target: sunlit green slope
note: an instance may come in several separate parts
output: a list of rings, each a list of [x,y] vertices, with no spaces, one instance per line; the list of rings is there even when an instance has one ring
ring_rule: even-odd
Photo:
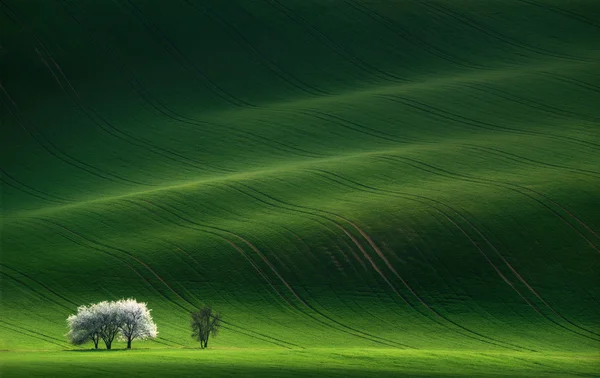
[[[209,304],[225,315],[225,327],[215,347],[375,347],[517,351],[595,351],[600,347],[600,53],[600,5],[595,1],[367,1],[275,0],[253,1],[30,1],[2,0],[0,171],[2,183],[0,348],[5,349],[67,349],[64,320],[79,304],[131,296],[150,304],[161,338],[144,346],[190,346],[188,312]]]

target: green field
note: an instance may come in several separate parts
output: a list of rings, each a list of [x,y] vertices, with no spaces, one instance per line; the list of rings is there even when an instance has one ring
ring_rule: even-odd
[[[600,2],[593,0],[167,0],[0,0],[0,280],[0,376],[158,375],[337,376],[600,376],[600,36]],[[85,352],[67,343],[65,318],[80,305],[125,297],[147,302],[160,331],[158,340],[133,343],[134,351]],[[202,352],[189,335],[189,312],[207,304],[224,315],[222,333]]]

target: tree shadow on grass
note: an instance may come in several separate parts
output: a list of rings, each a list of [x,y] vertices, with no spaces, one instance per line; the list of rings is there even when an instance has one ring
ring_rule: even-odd
[[[97,349],[73,349],[63,350],[63,351],[67,352],[71,352],[92,353],[113,352],[135,351],[143,351],[152,350],[152,348],[135,348],[129,349],[125,348],[111,349],[104,349],[106,348],[100,349],[101,348]]]

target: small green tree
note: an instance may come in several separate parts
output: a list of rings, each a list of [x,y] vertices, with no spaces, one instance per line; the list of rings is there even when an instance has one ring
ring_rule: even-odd
[[[209,337],[212,336],[216,337],[221,325],[221,316],[219,313],[215,313],[210,307],[204,307],[198,311],[191,313],[192,320],[191,321],[192,334],[191,335],[193,339],[199,341],[202,349],[207,348]]]

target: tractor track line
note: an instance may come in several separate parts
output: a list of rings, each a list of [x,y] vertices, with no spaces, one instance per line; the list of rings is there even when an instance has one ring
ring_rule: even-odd
[[[141,10],[141,9],[130,0],[126,0],[126,2],[130,7],[130,12],[148,31],[152,35],[156,38],[164,41],[169,48],[166,49],[171,56],[183,67],[191,68],[201,79],[203,81],[206,88],[225,101],[237,107],[251,107],[255,106],[231,94],[222,88],[199,69],[197,65],[184,54],[171,39],[158,28]]]
[[[492,131],[535,136],[560,141],[567,141],[576,144],[582,145],[591,149],[600,150],[600,144],[582,140],[575,138],[566,136],[519,129],[495,124],[486,121],[482,121],[459,115],[449,111],[445,110],[396,94],[397,95],[377,95],[377,97],[393,102],[399,103],[422,112],[436,117],[443,120],[449,120],[461,124],[470,126],[475,128]]]
[[[187,312],[190,312],[190,310],[165,295],[161,292],[145,278],[130,264],[121,259],[115,255],[101,248],[92,245],[96,244],[105,248],[120,251],[124,251],[119,248],[109,246],[102,243],[98,243],[86,238],[79,234],[57,223],[51,222],[47,220],[38,218],[33,218],[38,220],[47,222],[59,227],[76,236],[92,244],[90,245],[81,244],[72,239],[69,240],[86,247],[94,249],[109,255],[117,259],[129,267],[144,281],[157,292],[160,296],[164,298],[173,305]],[[124,250],[126,255],[134,259],[148,270],[172,292],[183,301],[195,308],[195,305],[190,302],[174,290],[147,265],[140,260]],[[273,341],[263,340],[269,342],[274,343]],[[233,330],[237,332],[242,332],[240,331]]]
[[[9,107],[5,102],[4,105],[20,126],[33,139],[48,153],[65,163],[69,165],[84,171],[94,176],[102,178],[109,181],[117,183],[121,182],[130,185],[154,186],[151,184],[145,183],[132,180],[125,178],[110,172],[104,171],[79,160],[64,152],[59,149],[51,142],[43,137],[41,133],[32,125],[28,128],[23,121],[28,122],[18,115],[22,114],[14,101],[0,82],[0,88],[13,105],[14,110]],[[37,137],[35,133],[39,134]]]
[[[293,87],[298,89],[303,92],[316,96],[323,95],[329,95],[330,93],[302,81],[291,75],[269,59],[261,52],[233,25],[227,21],[204,3],[205,10],[199,9],[198,4],[187,0],[182,0],[188,5],[201,12],[216,23],[220,23],[236,44],[245,50],[270,71],[282,80]],[[243,10],[240,6],[238,10]]]
[[[405,348],[413,348],[408,346],[389,340],[357,330],[338,321],[324,314],[315,308],[299,296],[295,290],[291,286],[280,274],[266,257],[251,243],[239,235],[227,230],[212,226],[202,225],[176,214],[172,211],[166,209],[159,205],[153,204],[155,206],[187,223],[189,223],[198,227],[204,227],[220,231],[229,235],[236,237],[252,249],[274,273],[298,301],[319,315],[341,327],[345,328],[348,330],[336,328],[326,322],[315,317],[303,311],[296,306],[291,305],[303,314],[323,325],[351,335],[357,337],[366,339],[376,343],[394,347],[401,346]],[[359,334],[352,333],[350,331],[358,333]],[[377,339],[380,339],[384,341],[378,341]]]
[[[325,216],[321,216],[314,212],[315,210],[316,211],[332,215],[338,218],[345,219],[334,213],[322,210],[317,210],[309,208],[302,206],[291,205],[284,202],[276,199],[264,193],[258,192],[260,194],[272,200],[292,207],[286,209],[289,210],[304,213],[314,216],[321,217],[326,220],[335,223],[330,219]],[[478,341],[510,349],[516,350],[513,345],[509,347],[494,343],[497,342],[504,343],[508,345],[512,344],[496,340],[487,336],[482,336],[476,332],[468,330],[463,326],[458,325],[459,328],[467,330],[469,332],[488,339],[493,340],[493,341],[482,340],[468,334],[467,335],[463,335],[468,337],[473,338]],[[411,305],[415,311],[435,322],[437,324],[445,328],[452,329],[445,325],[433,319],[428,317],[424,314],[417,310]],[[293,208],[300,208],[305,209],[312,210],[313,212],[309,212],[300,210]],[[235,189],[246,195],[253,197],[249,194],[237,189]],[[256,190],[247,186],[240,184],[248,189],[255,191]],[[454,324],[451,320],[447,319],[442,315],[443,318],[452,324]],[[254,198],[262,202],[265,202],[255,197]],[[521,347],[517,346],[517,348],[526,349]],[[453,331],[463,334],[455,330]]]
[[[388,195],[392,195],[399,196],[421,202],[413,198],[418,198],[433,202],[448,208],[458,215],[470,225],[479,235],[484,236],[480,231],[459,212],[455,209],[446,204],[442,203],[442,202],[425,197],[424,196],[414,195],[392,191],[388,191],[375,188],[371,187],[358,183],[353,182],[350,180],[342,178],[359,186],[366,188],[373,193],[377,193],[381,195],[386,195],[385,193],[389,193]],[[568,323],[579,329],[596,335],[595,333],[575,324],[562,316],[555,310],[539,297],[538,297],[550,310]],[[572,330],[549,318],[545,314],[541,313],[540,314],[553,323],[564,329],[579,335],[595,341],[600,341],[600,340]],[[438,208],[434,206],[434,208],[450,219],[450,216]],[[515,287],[515,290],[525,299],[520,292],[519,293]],[[479,249],[476,243],[473,241],[474,245]],[[509,285],[510,281],[505,280]],[[504,275],[500,276],[504,279]],[[336,176],[341,178],[340,176],[333,175]],[[533,294],[537,296],[535,292]],[[337,182],[341,184],[338,180]],[[529,197],[533,199],[530,195]],[[480,250],[482,253],[484,251]],[[518,192],[522,194],[524,193]],[[497,251],[497,249],[494,250]]]
[[[223,170],[201,161],[199,166],[196,161],[178,153],[159,146],[141,137],[137,137],[116,127],[90,105],[86,106],[82,104],[84,102],[79,93],[74,87],[69,79],[43,44],[38,40],[49,58],[69,87],[70,91],[64,86],[48,63],[42,54],[35,48],[43,62],[50,71],[59,85],[71,100],[86,116],[90,121],[107,134],[126,143],[145,149],[164,158],[190,166],[195,168],[204,170],[208,167],[213,169],[214,172],[225,172]],[[120,64],[118,64],[122,70],[127,70]],[[80,22],[74,16],[69,13],[78,23]]]
[[[416,198],[428,200],[443,206],[447,207],[462,217],[460,213],[448,205],[435,200],[433,200],[423,196],[413,195],[382,190],[366,186],[359,183],[353,183],[356,185],[364,187],[363,191],[365,191],[381,195],[393,196],[397,196],[423,203],[422,201],[415,199]],[[528,300],[510,283],[502,273],[500,277],[508,284],[515,289],[518,294],[522,298],[536,310],[542,316],[554,324],[568,331],[578,335],[596,341],[600,341],[594,338],[570,329],[548,317],[532,306]],[[478,250],[482,253],[491,264],[491,261],[487,256],[463,229],[459,227],[463,233],[467,236]],[[434,206],[434,208],[450,220],[452,219],[449,215],[440,209]],[[500,272],[494,264],[492,265],[497,272]],[[334,179],[331,180],[343,185],[341,182]],[[452,221],[457,227],[459,226],[456,222]],[[588,332],[591,331],[583,329]],[[352,181],[345,179],[346,180],[352,182]],[[575,326],[579,328],[581,327]]]

